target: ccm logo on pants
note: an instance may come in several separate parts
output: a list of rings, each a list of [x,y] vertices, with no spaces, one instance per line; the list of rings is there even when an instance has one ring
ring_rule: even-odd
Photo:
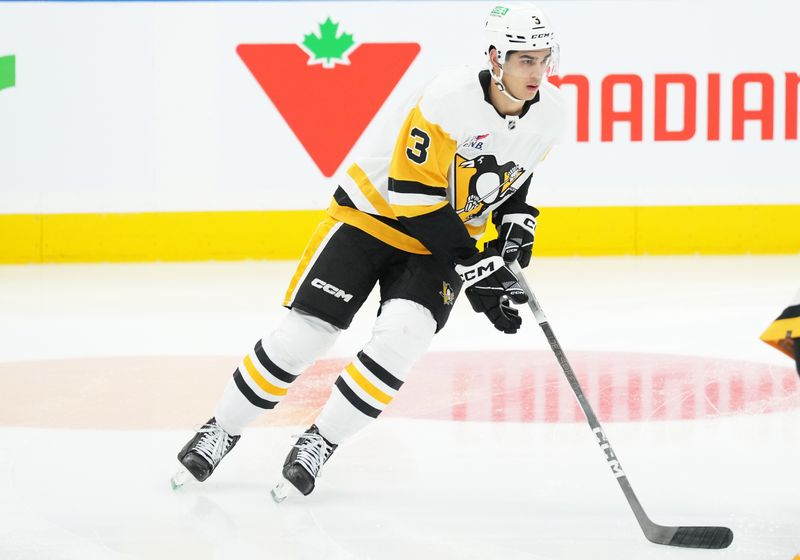
[[[352,299],[353,295],[345,293],[344,291],[318,278],[314,278],[310,284],[314,287],[320,289],[329,294],[334,296],[334,297],[342,299],[346,302],[348,302]]]

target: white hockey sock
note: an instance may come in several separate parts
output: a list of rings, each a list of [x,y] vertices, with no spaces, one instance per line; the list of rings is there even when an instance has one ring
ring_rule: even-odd
[[[266,338],[257,342],[252,352],[246,355],[225,388],[214,414],[219,425],[231,435],[240,435],[243,429],[266,410],[273,408],[279,403],[296,377],[331,347],[340,330],[327,322],[297,310],[292,309],[274,331]]]
[[[429,310],[421,305],[408,300],[394,299],[384,303],[373,330],[373,337],[351,363],[346,366],[337,379],[330,397],[316,421],[319,431],[328,441],[338,444],[365,427],[384,410],[398,392],[412,366],[427,349],[436,330],[436,324]]]

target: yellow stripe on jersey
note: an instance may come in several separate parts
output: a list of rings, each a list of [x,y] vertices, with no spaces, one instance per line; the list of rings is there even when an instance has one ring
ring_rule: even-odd
[[[393,398],[376,387],[369,381],[358,371],[353,363],[350,363],[345,369],[352,379],[367,393],[381,403],[386,405],[390,403]]]
[[[334,219],[351,225],[396,248],[410,253],[426,255],[431,253],[420,241],[386,224],[364,212],[355,209],[340,205],[333,199],[328,210],[329,215]]]
[[[319,247],[332,228],[337,224],[337,220],[327,216],[322,222],[320,222],[306,246],[295,273],[290,282],[285,296],[283,305],[288,306],[298,283]]]
[[[780,319],[773,322],[761,335],[760,339],[793,359],[796,358],[786,345],[780,343],[787,338],[800,338],[800,317],[789,317],[791,318]]]
[[[350,167],[347,172],[359,188],[362,193],[378,212],[385,217],[391,218],[395,217],[390,206],[373,185],[367,174],[363,171],[359,165],[354,163]]]
[[[399,132],[392,157],[389,172],[390,186],[391,180],[422,184],[424,187],[441,188],[444,196],[448,185],[448,173],[457,148],[456,141],[440,126],[427,120],[417,104],[410,112]],[[430,211],[436,210],[433,204]]]
[[[249,355],[244,358],[243,362],[247,371],[251,377],[263,391],[274,396],[283,396],[287,393],[288,389],[275,386],[264,378],[254,365]]]
[[[447,201],[442,201],[433,205],[420,206],[402,205],[391,205],[391,209],[397,217],[415,217],[433,212],[449,204]]]

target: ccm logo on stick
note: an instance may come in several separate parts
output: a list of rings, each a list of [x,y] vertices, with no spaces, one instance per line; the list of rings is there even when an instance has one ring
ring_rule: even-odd
[[[606,459],[610,467],[616,478],[624,477],[625,475],[617,458],[606,437],[601,428],[600,427],[592,429],[598,439],[598,443],[606,455]]]
[[[312,279],[311,285],[316,288],[320,289],[329,294],[334,296],[334,297],[342,299],[346,302],[348,302],[352,299],[353,295],[345,293],[344,291],[318,278]]]

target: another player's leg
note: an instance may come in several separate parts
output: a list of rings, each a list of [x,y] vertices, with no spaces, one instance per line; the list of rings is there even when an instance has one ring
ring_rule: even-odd
[[[794,353],[797,372],[800,376],[800,338],[794,338],[793,341]]]
[[[791,303],[782,312],[767,328],[760,336],[761,340],[769,344],[784,353],[795,361],[797,371],[800,375],[800,335],[800,301],[800,291],[798,291]]]
[[[305,496],[312,492],[322,467],[340,443],[365,427],[382,413],[402,386],[411,367],[427,349],[437,329],[437,324],[429,310],[419,303],[402,299],[393,299],[383,303],[370,340],[352,362],[345,367],[335,382],[331,395],[314,425],[300,437],[287,456],[283,469],[283,479]],[[286,482],[280,482],[272,491],[273,498],[279,502],[286,497],[288,488]]]
[[[778,348],[794,359],[796,366],[796,370],[800,376],[800,337],[793,337],[791,331],[787,333],[786,337],[776,342]]]

